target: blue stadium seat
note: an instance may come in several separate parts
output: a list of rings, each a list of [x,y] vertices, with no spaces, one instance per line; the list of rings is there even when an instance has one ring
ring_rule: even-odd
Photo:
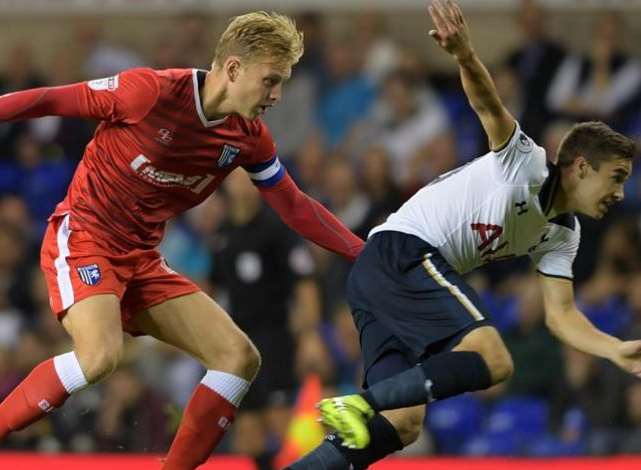
[[[599,305],[584,305],[579,302],[579,306],[588,318],[594,323],[596,327],[605,332],[612,335],[617,335],[624,331],[631,322],[632,315],[626,304],[625,300],[617,296],[613,296],[606,299]]]
[[[433,436],[440,454],[454,454],[459,453],[461,447],[464,442],[478,434],[481,428],[485,413],[484,406],[477,397],[472,394],[464,394],[434,403],[428,407],[426,420],[429,430]]]
[[[0,162],[0,195],[12,194],[18,191],[20,184],[21,170],[14,162]]]
[[[56,162],[45,162],[30,170],[23,170],[21,177],[21,181],[20,194],[24,199],[29,207],[35,220],[45,220],[53,211],[57,203],[63,200],[65,196],[67,188],[73,174],[75,167],[75,163],[67,160]]]
[[[548,405],[544,400],[530,397],[508,397],[496,403],[488,416],[481,433],[466,443],[462,449],[464,454],[477,456],[488,455],[515,455],[526,454],[527,444],[546,435],[548,422]]]
[[[527,446],[526,451],[528,456],[545,458],[554,457],[568,457],[585,455],[587,448],[586,440],[582,440],[570,442],[565,442],[553,435],[549,434],[533,441]]]
[[[508,397],[496,403],[489,416],[486,425],[486,429],[490,434],[499,435],[515,434],[525,439],[541,436],[545,434],[547,430],[548,420],[548,405],[546,401],[542,399],[531,397]]]
[[[479,295],[490,311],[492,316],[492,322],[499,332],[504,333],[513,328],[518,322],[518,302],[516,296],[498,296],[490,290],[483,290]]]
[[[488,433],[482,433],[465,442],[461,449],[461,453],[467,456],[481,457],[482,456],[507,456],[518,455],[520,452],[520,443],[517,435],[513,434],[503,435],[495,435]]]
[[[528,455],[536,457],[575,456],[583,455],[587,453],[588,420],[584,411],[578,407],[567,409],[563,416],[562,428],[560,433],[565,439],[549,434],[528,443],[526,451]]]

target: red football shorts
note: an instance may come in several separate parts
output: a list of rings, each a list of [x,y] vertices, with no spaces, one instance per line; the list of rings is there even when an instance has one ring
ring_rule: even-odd
[[[157,250],[134,250],[118,254],[110,250],[103,244],[97,243],[90,233],[82,230],[69,230],[69,214],[50,219],[42,244],[40,262],[47,282],[51,308],[59,320],[63,318],[68,308],[77,302],[93,295],[109,293],[115,294],[121,301],[121,311],[123,330],[134,335],[144,334],[133,325],[132,320],[135,314],[169,299],[199,291],[199,287],[190,280],[169,268],[164,259]]]

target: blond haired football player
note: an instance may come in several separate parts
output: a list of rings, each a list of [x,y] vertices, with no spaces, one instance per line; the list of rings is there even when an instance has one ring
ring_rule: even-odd
[[[77,169],[66,196],[50,218],[41,251],[41,266],[47,281],[52,308],[73,340],[73,350],[40,363],[0,405],[0,439],[30,424],[63,404],[69,395],[109,375],[117,366],[123,353],[123,330],[134,335],[149,335],[185,351],[199,360],[208,371],[192,396],[163,467],[167,470],[193,469],[206,460],[231,423],[236,410],[261,365],[259,352],[215,301],[203,293],[193,282],[171,269],[157,251],[167,220],[207,199],[230,172],[241,166],[249,175],[261,195],[287,225],[311,241],[353,260],[364,244],[324,208],[299,190],[279,161],[271,135],[259,117],[280,100],[283,86],[303,52],[303,37],[289,17],[267,12],[254,12],[233,18],[218,42],[211,70],[181,69],[155,70],[143,68],[124,71],[114,76],[66,86],[22,91],[0,97],[0,120],[5,121],[52,115],[93,118],[101,121]]]

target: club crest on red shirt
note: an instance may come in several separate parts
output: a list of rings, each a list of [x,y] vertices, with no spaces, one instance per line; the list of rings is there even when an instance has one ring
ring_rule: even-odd
[[[240,149],[236,147],[226,144],[224,144],[221,151],[220,157],[218,158],[217,165],[220,169],[221,168],[231,165],[233,161],[239,153]]]

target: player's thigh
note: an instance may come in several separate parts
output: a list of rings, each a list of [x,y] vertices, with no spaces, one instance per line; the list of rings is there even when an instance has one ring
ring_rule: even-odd
[[[132,323],[141,331],[190,354],[201,361],[207,368],[234,373],[238,372],[235,368],[243,366],[242,362],[249,360],[255,362],[257,355],[255,348],[245,333],[237,326],[226,312],[210,297],[201,291],[173,298],[151,307],[135,315]]]
[[[453,351],[473,351],[478,352],[482,356],[489,368],[492,378],[493,383],[498,383],[504,381],[512,375],[514,367],[511,356],[500,335],[494,326],[487,325],[473,329],[465,334],[457,345],[452,348]]]
[[[88,380],[92,382],[113,371],[122,356],[123,344],[123,337],[120,312],[120,300],[115,294],[99,294],[81,300],[70,307],[62,319],[62,324],[73,340],[75,352],[81,367]]]

